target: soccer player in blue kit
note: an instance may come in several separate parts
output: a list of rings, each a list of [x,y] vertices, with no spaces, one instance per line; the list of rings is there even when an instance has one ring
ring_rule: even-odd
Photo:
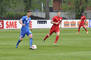
[[[25,35],[29,36],[30,44],[30,49],[32,49],[32,33],[29,28],[30,26],[31,18],[30,17],[32,13],[31,9],[30,11],[29,9],[27,12],[27,15],[22,17],[19,22],[22,26],[21,28],[20,37],[16,45],[16,48],[18,48],[19,43],[22,41],[25,36]]]

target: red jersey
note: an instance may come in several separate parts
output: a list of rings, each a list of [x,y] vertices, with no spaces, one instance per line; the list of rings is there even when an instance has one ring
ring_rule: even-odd
[[[81,16],[81,23],[79,24],[84,24],[86,19],[86,16]]]
[[[60,22],[59,24],[53,24],[53,26],[59,26],[62,20],[63,18],[62,17],[54,16],[52,20],[54,22]]]
[[[52,34],[54,32],[59,32],[60,30],[59,26],[62,20],[62,17],[54,16],[52,20],[52,21],[57,23],[60,22],[59,24],[53,24],[50,30],[50,34]]]

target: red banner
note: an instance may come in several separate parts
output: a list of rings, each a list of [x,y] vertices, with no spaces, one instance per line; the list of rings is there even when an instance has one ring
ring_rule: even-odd
[[[9,28],[17,29],[17,21],[6,21],[6,29],[11,29]]]
[[[4,21],[2,20],[0,20],[0,29],[4,29]]]

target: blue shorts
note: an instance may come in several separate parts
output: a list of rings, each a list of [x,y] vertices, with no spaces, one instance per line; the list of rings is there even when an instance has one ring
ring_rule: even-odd
[[[26,34],[28,36],[33,33],[30,31],[21,31],[20,36],[20,38],[24,38]]]

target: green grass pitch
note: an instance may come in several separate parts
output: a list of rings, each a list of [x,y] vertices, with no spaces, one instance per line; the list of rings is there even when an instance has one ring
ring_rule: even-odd
[[[53,45],[53,43],[55,39],[56,35],[54,34],[44,42],[42,40],[47,33],[48,33],[49,29],[33,29],[32,34],[33,32],[33,39],[34,44],[36,44],[38,48],[37,50],[30,50],[29,47],[29,40],[27,36],[24,39],[20,44],[20,48],[15,48],[19,37],[19,32],[21,31],[17,30],[0,30],[0,60],[91,60],[91,29],[87,29],[89,30],[89,34],[88,35],[84,32],[86,31],[81,31],[81,34],[76,34],[76,30],[78,29],[63,29],[61,33],[60,34],[60,38],[57,44],[58,45]]]

